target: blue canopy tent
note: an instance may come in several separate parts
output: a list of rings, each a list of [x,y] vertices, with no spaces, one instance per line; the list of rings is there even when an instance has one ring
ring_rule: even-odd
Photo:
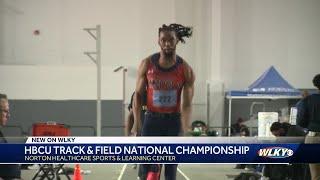
[[[232,103],[232,99],[300,99],[301,97],[300,91],[292,87],[278,72],[272,65],[268,70],[267,70],[253,83],[249,86],[247,90],[241,91],[229,91],[227,94],[226,98],[229,99],[228,122],[229,129],[228,134],[230,137],[231,133],[231,114],[232,110],[231,107]]]

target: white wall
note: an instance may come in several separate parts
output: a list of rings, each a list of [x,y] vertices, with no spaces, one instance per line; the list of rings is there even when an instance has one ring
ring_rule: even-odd
[[[320,15],[320,1],[316,0],[243,0],[239,1],[235,0],[222,1],[222,46],[221,51],[222,71],[222,78],[228,89],[244,89],[269,67],[273,64],[290,84],[297,88],[312,88],[311,80],[315,74],[319,73],[320,61],[320,22],[318,18]]]
[[[96,70],[95,66],[48,66],[40,65],[36,66],[32,65],[0,65],[0,77],[1,87],[0,91],[7,94],[11,99],[52,100],[93,100],[97,99]],[[113,72],[114,67],[107,67],[105,65],[102,69],[102,75],[101,98],[111,100],[122,100],[122,74]]]
[[[5,40],[0,47],[2,48],[1,58],[1,62],[7,64],[87,64],[91,63],[82,52],[88,50],[93,50],[95,44],[91,37],[81,29],[89,27],[95,27],[96,24],[101,24],[102,28],[102,58],[104,64],[118,64],[138,57],[139,43],[138,37],[139,27],[138,21],[140,8],[139,3],[124,0],[112,1],[94,0],[96,1],[84,0],[67,0],[69,1],[59,0],[55,1],[49,0],[35,0],[27,1],[21,0],[13,1],[1,0],[2,4],[1,10],[1,14],[4,18],[1,22],[4,27],[2,34],[5,34]],[[38,36],[33,35],[33,30],[39,29],[41,34]],[[13,12],[9,7],[13,7],[21,13]]]
[[[128,87],[133,87],[137,67],[142,59],[159,50],[157,43],[158,29],[164,23],[168,24],[173,22],[184,23],[191,26],[193,25],[192,12],[189,16],[190,20],[179,13],[190,14],[182,7],[187,5],[192,10],[192,1],[187,2],[166,0],[161,2],[156,0],[139,0],[135,1],[121,0],[59,0],[55,1],[49,0],[29,0],[31,1],[17,0],[13,1],[7,0],[0,0],[0,36],[1,40],[0,45],[0,64],[51,65],[92,65],[92,62],[87,57],[83,55],[83,51],[89,51],[94,49],[95,42],[82,28],[95,27],[96,24],[101,24],[102,30],[102,63],[109,66],[126,65],[129,69]],[[178,48],[179,53],[189,61],[193,60],[192,44],[192,40]],[[36,36],[32,34],[34,30],[40,30],[40,35]],[[133,89],[129,88],[127,94],[131,93]]]

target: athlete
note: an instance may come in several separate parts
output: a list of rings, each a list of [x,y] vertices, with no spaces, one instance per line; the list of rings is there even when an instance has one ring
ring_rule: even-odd
[[[181,133],[184,134],[190,129],[189,124],[191,115],[192,107],[191,105],[194,93],[194,86],[195,76],[192,69],[185,60],[176,54],[176,47],[179,42],[185,43],[184,37],[190,37],[192,34],[192,29],[179,24],[172,24],[168,25],[164,25],[158,29],[158,43],[160,47],[160,52],[154,54],[144,59],[139,66],[135,94],[134,107],[133,111],[135,120],[133,131],[140,132],[142,136],[177,136]],[[142,179],[158,179],[160,175],[160,165],[150,165],[147,169],[147,173],[146,177],[139,177]],[[177,164],[169,164],[165,166],[165,180],[176,180]],[[145,89],[147,94],[147,109],[142,128],[141,125],[141,118],[142,96]],[[158,178],[152,178],[156,174]]]

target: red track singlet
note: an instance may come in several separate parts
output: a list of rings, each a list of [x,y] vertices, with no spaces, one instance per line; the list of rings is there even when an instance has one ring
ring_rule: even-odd
[[[185,80],[183,60],[178,56],[176,56],[176,61],[175,65],[167,69],[163,68],[159,66],[159,61],[160,55],[161,54],[157,53],[151,56],[151,63],[148,64],[147,71],[147,108],[149,111],[163,113],[169,113],[180,112],[181,93]]]

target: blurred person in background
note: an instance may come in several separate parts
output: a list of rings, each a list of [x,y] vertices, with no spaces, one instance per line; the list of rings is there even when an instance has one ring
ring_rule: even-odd
[[[301,109],[302,110],[298,111],[297,118],[297,124],[304,128],[308,129],[309,131],[305,140],[305,143],[316,144],[320,144],[320,74],[317,74],[313,79],[312,81],[314,86],[318,89],[318,93],[313,94],[306,97],[302,100],[301,105]],[[320,165],[319,163],[317,164],[309,164],[312,180],[320,180]]]
[[[284,179],[299,180],[310,180],[310,176],[309,169],[307,164],[300,164],[294,163],[296,164],[285,165],[273,164],[269,164],[265,165],[264,172],[264,176],[269,178],[271,180],[280,180]],[[270,130],[273,135],[277,137],[305,137],[306,133],[303,128],[299,126],[293,125],[286,123],[275,122],[271,125]]]
[[[7,140],[1,130],[7,123],[10,117],[10,111],[8,99],[6,95],[4,94],[0,94],[0,138],[0,143],[7,143]],[[20,165],[16,164],[0,164],[0,180],[14,180],[21,179],[21,169]]]
[[[237,123],[232,124],[231,127],[231,135],[234,136],[239,136],[240,134],[240,129],[245,125],[241,124],[244,122],[243,118],[239,117],[236,122]]]

